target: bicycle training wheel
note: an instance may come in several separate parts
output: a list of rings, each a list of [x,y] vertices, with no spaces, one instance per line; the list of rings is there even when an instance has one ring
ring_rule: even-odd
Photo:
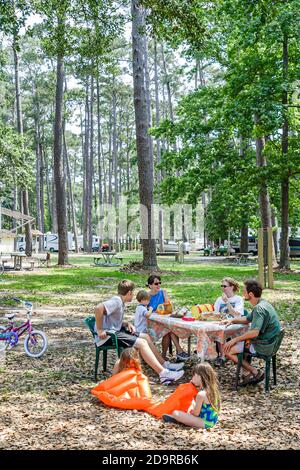
[[[29,333],[25,338],[24,343],[24,348],[26,353],[29,357],[38,358],[42,356],[43,355],[47,348],[48,342],[47,338],[44,332],[37,330],[33,330],[30,335]]]

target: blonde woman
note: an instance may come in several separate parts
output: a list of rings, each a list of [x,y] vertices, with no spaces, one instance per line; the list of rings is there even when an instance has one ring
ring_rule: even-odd
[[[162,416],[165,422],[181,423],[196,429],[211,429],[217,422],[221,404],[220,403],[220,398],[218,381],[216,373],[208,363],[200,363],[194,368],[193,375],[191,382],[199,391],[192,403],[187,413],[182,411],[176,410],[170,415],[166,414]]]
[[[220,312],[224,320],[225,319],[229,319],[241,317],[244,315],[244,298],[237,294],[240,288],[239,283],[235,279],[228,277],[224,277],[221,283],[222,295],[215,300],[214,308],[215,312]],[[217,342],[216,345],[218,356],[214,362],[215,366],[220,367],[224,362],[224,347],[221,343]],[[238,349],[242,352],[245,343],[241,342],[236,345]]]

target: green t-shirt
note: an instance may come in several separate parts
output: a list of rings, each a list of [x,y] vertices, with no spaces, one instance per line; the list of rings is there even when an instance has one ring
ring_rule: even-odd
[[[255,329],[259,331],[259,335],[255,338],[251,340],[257,353],[264,355],[268,355],[272,354],[274,344],[275,336],[279,333],[280,329],[280,324],[279,320],[278,315],[274,308],[270,303],[265,300],[261,299],[258,303],[253,309],[247,316],[248,321],[251,322],[251,330]]]

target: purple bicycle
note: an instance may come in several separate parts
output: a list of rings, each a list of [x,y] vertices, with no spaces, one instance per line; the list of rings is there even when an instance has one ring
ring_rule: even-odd
[[[47,348],[48,342],[47,338],[44,332],[39,330],[34,330],[31,323],[31,318],[33,311],[33,304],[28,301],[23,301],[17,298],[12,299],[21,303],[24,307],[26,309],[27,321],[17,327],[14,322],[15,313],[10,313],[5,315],[9,322],[8,326],[0,326],[0,341],[5,341],[6,348],[10,349],[14,347],[18,344],[20,336],[27,332],[27,334],[24,340],[24,348],[26,353],[29,357],[38,358],[44,354]]]

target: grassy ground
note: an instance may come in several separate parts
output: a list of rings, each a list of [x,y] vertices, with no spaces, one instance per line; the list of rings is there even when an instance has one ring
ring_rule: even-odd
[[[275,305],[286,326],[286,335],[279,359],[278,385],[271,392],[269,397],[264,395],[262,385],[241,390],[238,394],[232,391],[234,376],[234,367],[228,363],[219,372],[223,404],[219,423],[211,433],[191,431],[184,428],[165,424],[144,413],[109,409],[100,404],[90,393],[93,383],[94,348],[88,332],[82,324],[82,319],[93,310],[95,304],[114,293],[119,280],[126,278],[132,279],[139,288],[145,287],[146,275],[123,273],[117,268],[92,267],[93,256],[71,256],[72,267],[43,269],[4,275],[0,281],[0,307],[7,306],[12,295],[32,300],[37,310],[32,322],[47,333],[50,343],[47,354],[39,360],[32,360],[25,355],[21,345],[6,354],[6,363],[0,370],[0,449],[44,448],[49,449],[141,449],[264,448],[299,448],[299,376],[300,274],[295,272],[287,274],[275,273],[275,287],[273,291],[265,290],[264,296]],[[224,276],[231,276],[241,281],[257,275],[257,268],[253,266],[228,266],[218,263],[207,264],[190,256],[183,265],[164,259],[160,264],[161,269],[168,271],[163,277],[163,285],[168,291],[175,306],[212,302],[220,293],[220,282]],[[169,395],[175,388],[161,386],[152,371],[145,367],[145,371],[149,376],[154,399],[160,399]],[[190,379],[192,367],[197,358],[193,357],[187,364],[183,382]],[[138,258],[137,254],[124,254],[125,262]],[[131,319],[135,306],[134,302],[127,310],[127,318]],[[115,357],[112,353],[109,358],[109,369],[114,365]],[[300,262],[291,265],[299,271]],[[100,373],[99,380],[104,379],[107,375]]]

